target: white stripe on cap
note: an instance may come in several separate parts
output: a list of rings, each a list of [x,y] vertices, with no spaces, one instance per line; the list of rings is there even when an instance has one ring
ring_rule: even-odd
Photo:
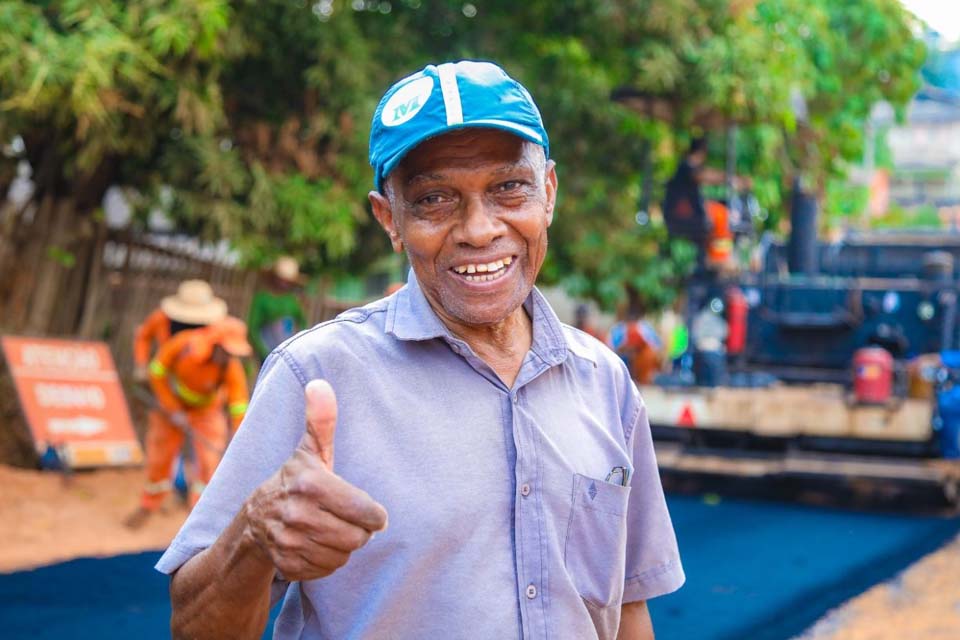
[[[463,117],[461,100],[456,78],[455,67],[453,63],[443,63],[438,68],[438,74],[444,102],[448,126],[460,124],[464,122]]]

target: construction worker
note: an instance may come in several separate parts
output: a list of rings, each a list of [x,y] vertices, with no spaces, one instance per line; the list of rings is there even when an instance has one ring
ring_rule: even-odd
[[[653,326],[645,318],[645,309],[639,295],[632,290],[628,290],[628,302],[619,314],[619,320],[611,328],[608,335],[607,345],[625,362],[632,377],[638,384],[651,384],[661,366],[664,348],[661,340]]]
[[[303,283],[297,260],[288,256],[282,256],[276,260],[269,278],[267,290],[259,290],[254,294],[248,317],[249,337],[258,358],[262,363],[274,348],[306,327],[306,318],[300,301],[294,291]]]
[[[727,178],[725,171],[706,166],[708,147],[706,138],[698,137],[691,140],[689,148],[673,175],[667,183],[662,208],[665,223],[671,236],[685,238],[698,248],[697,263],[698,271],[717,268],[728,262],[732,254],[733,236],[730,225],[730,211],[727,204],[704,198],[701,187],[709,185],[714,186],[725,185]],[[737,189],[749,188],[752,182],[749,178],[733,175],[733,186]]]
[[[183,330],[195,329],[227,316],[227,305],[222,299],[216,298],[210,285],[203,280],[186,280],[179,285],[177,293],[162,299],[160,307],[153,311],[135,331],[133,348],[134,362],[134,378],[136,382],[144,383],[148,381],[148,364],[155,346],[158,348],[172,336]]]
[[[159,409],[151,414],[146,441],[147,477],[139,509],[127,519],[127,525],[133,528],[141,526],[151,514],[159,508],[171,488],[170,473],[172,462],[190,435],[195,458],[192,481],[189,488],[189,505],[193,506],[213,474],[226,447],[228,430],[224,403],[232,421],[232,432],[238,428],[246,412],[248,397],[246,377],[239,358],[252,355],[252,348],[248,341],[246,324],[237,318],[227,317],[205,327],[181,332],[163,344],[150,364],[150,381]]]
[[[133,378],[136,383],[145,384],[149,383],[148,364],[152,355],[162,344],[181,331],[196,329],[227,316],[227,305],[225,301],[215,296],[210,284],[202,280],[192,279],[180,283],[176,294],[164,297],[159,307],[153,311],[135,331],[133,348],[134,362]],[[152,419],[149,414],[157,410],[152,408],[148,414],[148,422]],[[182,459],[177,465],[181,469]]]

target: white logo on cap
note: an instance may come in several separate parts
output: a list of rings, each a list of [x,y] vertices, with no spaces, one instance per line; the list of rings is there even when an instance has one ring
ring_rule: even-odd
[[[434,82],[432,77],[426,76],[411,82],[401,88],[388,100],[381,113],[381,120],[384,126],[391,127],[403,124],[411,119],[421,110],[432,93]]]

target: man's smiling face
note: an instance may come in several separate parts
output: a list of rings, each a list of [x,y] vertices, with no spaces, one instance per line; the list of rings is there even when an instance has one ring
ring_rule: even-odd
[[[370,197],[376,217],[391,236],[395,249],[405,247],[416,277],[431,305],[443,319],[473,326],[496,325],[520,307],[534,285],[547,250],[547,229],[552,221],[557,183],[554,162],[545,160],[542,147],[505,132],[493,129],[469,128],[451,132],[425,142],[411,151],[385,181],[385,196],[372,191]]]

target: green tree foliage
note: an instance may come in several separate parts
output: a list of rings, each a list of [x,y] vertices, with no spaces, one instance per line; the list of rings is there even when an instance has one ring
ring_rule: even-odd
[[[41,241],[53,274],[78,269],[48,256],[73,250],[92,226],[105,189],[115,183],[136,195],[141,213],[160,207],[183,229],[208,238],[226,237],[253,263],[285,251],[301,256],[308,270],[362,269],[388,250],[366,210],[365,196],[372,179],[366,163],[366,138],[375,101],[390,82],[430,62],[462,58],[495,59],[531,89],[545,115],[562,189],[544,281],[562,282],[610,307],[626,298],[626,287],[637,289],[651,307],[667,304],[690,263],[689,247],[668,243],[661,225],[635,225],[645,156],[650,155],[655,203],[689,135],[739,123],[738,172],[752,174],[763,203],[778,208],[791,177],[799,171],[820,186],[860,155],[862,122],[874,101],[884,98],[901,107],[913,91],[923,53],[897,0],[582,0],[509,2],[505,0],[126,0],[0,1],[0,141],[21,136],[38,185],[35,203],[48,202],[47,233]],[[610,100],[611,92],[624,85],[663,98],[672,106],[668,114],[652,118]],[[790,102],[797,92],[806,97],[809,119],[798,125]],[[4,184],[12,175],[10,158],[0,172]],[[59,216],[70,218],[65,225],[48,224]]]
[[[848,2],[780,0],[764,0],[756,6],[755,17],[774,35],[773,50],[794,50],[799,59],[796,74],[789,78],[790,89],[803,97],[808,115],[795,127],[787,126],[783,140],[780,169],[765,162],[750,168],[762,174],[788,179],[797,173],[803,174],[814,191],[823,195],[833,183],[837,189],[847,188],[840,182],[831,183],[829,179],[844,176],[850,164],[861,160],[864,148],[864,124],[874,104],[883,100],[893,104],[899,115],[920,86],[919,70],[925,60],[925,46],[913,33],[914,20],[897,0],[852,0]],[[761,131],[770,123],[761,123],[753,128]]]
[[[57,2],[0,2],[0,24],[10,26],[0,34],[0,75],[9,80],[0,85],[0,136],[8,140],[19,134],[25,141],[26,157],[36,169],[37,197],[73,197],[78,215],[85,217],[97,208],[108,185],[119,184],[140,195],[142,210],[160,206],[183,228],[206,237],[227,237],[253,259],[290,250],[324,264],[347,257],[356,247],[355,227],[364,218],[365,126],[373,91],[365,78],[366,44],[346,11],[341,19],[321,23],[305,2],[146,1],[65,1]]]

